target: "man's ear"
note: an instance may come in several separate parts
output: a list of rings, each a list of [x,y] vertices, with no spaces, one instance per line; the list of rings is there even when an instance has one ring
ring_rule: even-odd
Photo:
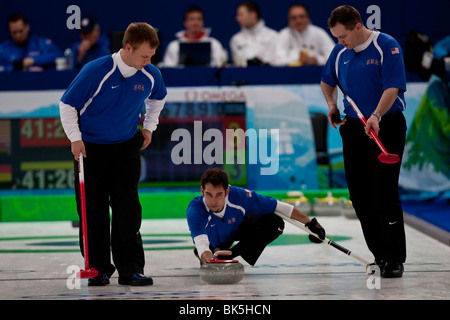
[[[131,53],[132,51],[132,45],[130,43],[126,43],[125,48],[124,48],[127,53]]]

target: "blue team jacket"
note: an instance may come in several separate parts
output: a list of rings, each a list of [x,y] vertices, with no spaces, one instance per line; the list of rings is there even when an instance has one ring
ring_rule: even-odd
[[[404,63],[401,48],[396,40],[392,37],[384,33],[374,31],[364,45],[360,45],[364,48],[358,53],[353,49],[349,50],[340,44],[336,44],[328,59],[322,74],[322,81],[330,86],[335,87],[338,80],[346,92],[355,102],[364,116],[368,118],[376,108],[384,91],[389,88],[399,88],[398,96],[391,108],[386,114],[398,111],[404,111],[406,107],[404,93],[406,90],[406,80]],[[359,118],[346,99],[344,99],[344,113],[356,119]]]
[[[187,220],[192,239],[202,234],[207,234],[211,246],[217,247],[224,243],[229,242],[234,240],[237,231],[240,225],[243,221],[245,215],[258,215],[273,214],[277,205],[277,200],[271,197],[261,195],[249,190],[240,187],[230,186],[230,191],[225,203],[226,209],[222,219],[211,212],[204,202],[203,196],[199,196],[193,199],[188,206],[187,211]]]
[[[145,100],[150,99],[163,100],[167,93],[160,71],[153,65],[148,65],[131,77],[124,78],[111,54],[90,62],[83,67],[62,96],[61,101],[77,109],[80,113],[80,129],[83,141],[101,144],[111,144],[120,143],[130,139],[135,135]]]

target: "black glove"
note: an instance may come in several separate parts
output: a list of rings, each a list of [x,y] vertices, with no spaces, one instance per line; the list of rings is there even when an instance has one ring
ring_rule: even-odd
[[[326,235],[326,233],[324,229],[318,222],[316,218],[314,218],[309,222],[304,225],[309,229],[309,230],[318,235],[320,239],[312,235],[309,235],[309,240],[314,243],[322,243],[322,240],[324,240]]]

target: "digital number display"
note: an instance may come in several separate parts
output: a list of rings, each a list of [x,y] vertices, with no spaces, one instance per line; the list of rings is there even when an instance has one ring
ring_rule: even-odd
[[[20,119],[20,145],[23,147],[39,147],[62,146],[66,146],[71,145],[65,134],[61,122],[60,118],[32,118],[30,119]]]
[[[27,118],[3,120],[9,122],[8,131],[3,133],[4,136],[8,136],[7,143],[2,142],[8,147],[5,152],[0,152],[0,188],[9,189],[64,189],[73,188],[74,184],[74,180],[73,157],[70,151],[70,142],[66,136],[62,126],[60,118],[56,117],[50,118]]]
[[[43,170],[45,169],[23,171],[23,176],[21,177],[20,184],[21,187],[27,189],[61,189],[74,188],[74,172],[73,168],[69,169]]]

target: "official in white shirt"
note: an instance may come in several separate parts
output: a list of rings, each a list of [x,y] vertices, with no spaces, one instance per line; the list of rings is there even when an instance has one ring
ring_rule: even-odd
[[[163,64],[162,67],[179,67],[180,65],[179,57],[180,45],[181,42],[211,42],[211,58],[210,67],[220,67],[224,66],[228,59],[228,54],[220,42],[216,39],[210,36],[211,30],[210,28],[204,28],[204,15],[203,10],[196,6],[190,6],[185,12],[184,25],[186,29],[175,33],[176,39],[170,42],[166,49],[163,60]]]
[[[320,65],[325,65],[328,57],[335,45],[335,43],[325,30],[312,24],[310,18],[307,8],[303,5],[299,4],[295,4],[290,7],[288,11],[288,26],[280,31],[275,46],[275,54],[273,58],[272,65],[281,66],[297,66]]]
[[[260,10],[258,5],[252,2],[244,2],[238,5],[236,19],[242,29],[232,37],[230,41],[230,49],[234,66],[245,67],[249,65],[259,65],[270,64],[273,58],[274,49],[274,45],[278,35],[278,32],[266,26],[264,21],[260,17]]]

